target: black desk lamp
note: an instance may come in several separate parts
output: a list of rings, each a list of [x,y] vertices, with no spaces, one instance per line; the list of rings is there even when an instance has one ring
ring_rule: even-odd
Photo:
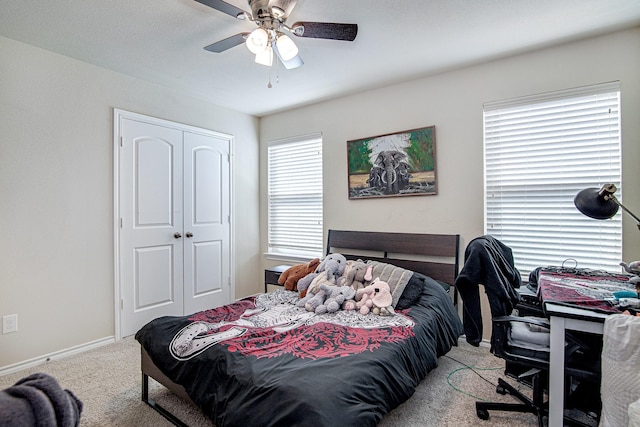
[[[596,219],[602,220],[612,218],[617,212],[619,207],[629,214],[636,222],[640,231],[640,219],[617,200],[614,194],[617,190],[615,184],[604,184],[600,189],[594,188],[587,188],[577,193],[574,199],[574,203],[577,209],[586,216]]]

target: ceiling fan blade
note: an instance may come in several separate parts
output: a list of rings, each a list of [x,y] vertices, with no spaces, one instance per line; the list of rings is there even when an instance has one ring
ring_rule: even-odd
[[[249,34],[250,33],[244,32],[245,33],[240,33],[219,41],[208,46],[204,47],[205,50],[216,53],[220,53],[243,43],[244,43]]]
[[[294,23],[291,28],[293,33],[297,36],[301,37],[353,41],[357,35],[358,28],[357,24],[330,23],[312,22],[302,21]]]
[[[245,19],[251,16],[248,12],[234,6],[221,0],[195,0],[198,2],[205,5],[236,18]]]

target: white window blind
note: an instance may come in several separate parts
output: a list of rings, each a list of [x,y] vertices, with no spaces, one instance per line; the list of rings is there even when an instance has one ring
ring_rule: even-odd
[[[575,259],[578,267],[618,271],[622,253],[621,212],[609,220],[599,221],[584,216],[574,206],[573,199],[580,190],[591,187],[599,188],[603,183],[613,183],[621,189],[620,98],[619,82],[604,84],[485,104],[484,109],[485,211],[486,233],[499,239],[513,250],[516,266],[524,276],[539,266],[561,265],[567,260]],[[576,264],[569,260],[568,265],[572,267]]]
[[[271,142],[268,147],[268,239],[269,253],[311,258],[323,256],[323,190],[322,167],[322,138],[320,134]]]

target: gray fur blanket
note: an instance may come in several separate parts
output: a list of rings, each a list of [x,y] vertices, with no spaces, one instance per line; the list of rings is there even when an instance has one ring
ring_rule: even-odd
[[[14,385],[0,392],[0,425],[11,427],[75,427],[79,425],[82,403],[71,391],[62,389],[54,378],[44,373],[36,373],[20,380]]]

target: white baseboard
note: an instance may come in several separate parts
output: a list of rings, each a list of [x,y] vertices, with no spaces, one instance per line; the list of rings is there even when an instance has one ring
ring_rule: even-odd
[[[2,367],[0,367],[0,376],[11,374],[22,370],[44,364],[48,362],[61,359],[99,347],[110,344],[115,343],[115,336],[111,336],[93,341],[66,349],[58,351],[34,358]]]

